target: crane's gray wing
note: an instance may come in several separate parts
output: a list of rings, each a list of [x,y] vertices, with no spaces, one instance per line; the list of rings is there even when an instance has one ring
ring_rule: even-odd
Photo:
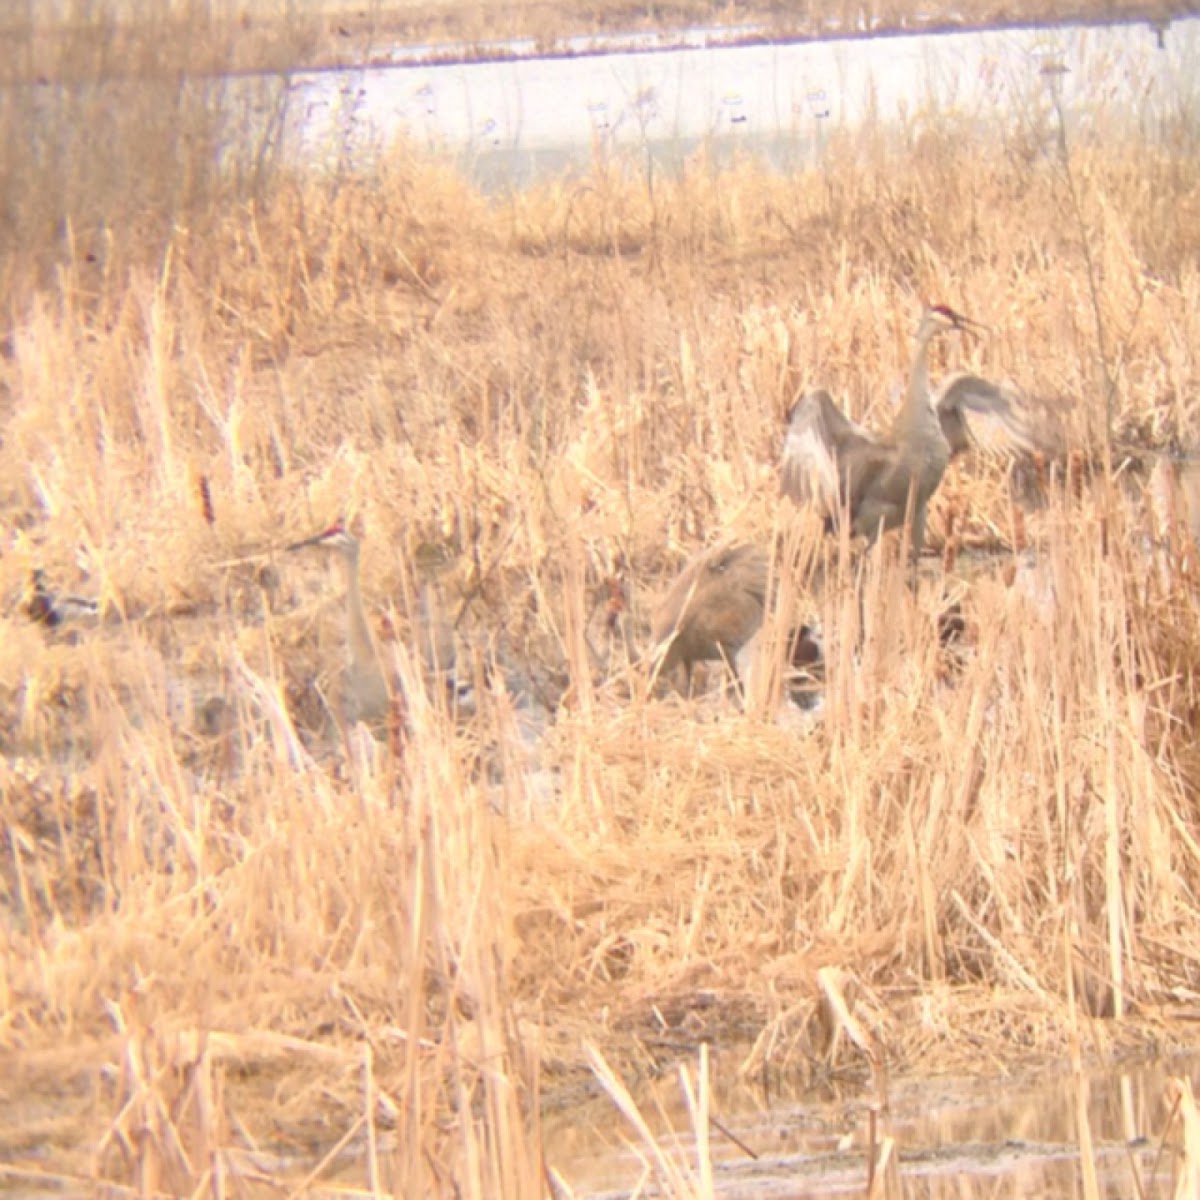
[[[826,389],[806,390],[789,412],[780,465],[782,493],[802,505],[816,501],[828,516],[835,516],[841,508],[845,455],[854,448],[875,445],[875,439],[838,409]]]
[[[960,373],[951,376],[942,383],[935,400],[935,407],[953,457],[973,449],[1011,458],[1051,452],[1055,440],[1043,423],[1035,422],[1021,396],[1013,390],[972,374]]]

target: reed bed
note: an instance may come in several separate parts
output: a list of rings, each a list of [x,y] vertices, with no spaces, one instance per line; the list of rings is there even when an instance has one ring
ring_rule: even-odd
[[[282,167],[93,211],[84,192],[47,190],[28,202],[40,222],[6,227],[6,340],[0,371],[0,751],[2,1180],[164,1195],[233,1185],[246,1195],[344,1184],[397,1194],[530,1195],[547,1189],[538,1114],[581,1093],[601,1058],[626,1080],[659,1072],[701,1043],[738,1048],[745,1073],[875,1081],[900,1073],[1168,1048],[1185,1040],[1197,987],[1196,568],[1183,495],[1103,468],[1105,441],[1162,449],[1195,444],[1200,342],[1200,182],[1186,118],[1167,142],[1058,142],[1048,110],[1020,137],[986,141],[946,117],[836,138],[825,170],[775,175],[749,159],[721,168],[701,151],[673,178],[599,155],[585,173],[489,201],[440,164],[399,146],[367,177],[310,178]],[[977,458],[955,467],[933,506],[929,539],[947,551],[912,590],[894,545],[859,560],[778,501],[774,465],[783,414],[799,386],[818,381],[878,426],[909,360],[909,334],[925,297],[949,301],[991,327],[989,338],[948,347],[944,363],[1011,380],[1063,419],[1077,453],[1073,475],[1030,514],[1013,505],[1001,465]],[[819,720],[783,715],[768,672],[744,700],[653,691],[628,664],[644,650],[650,606],[692,552],[731,536],[774,545],[780,601],[767,633],[778,644],[794,615],[820,615],[829,679]],[[390,738],[332,729],[342,635],[337,583],[323,565],[279,550],[342,514],[364,520],[363,587],[405,700]],[[424,680],[412,647],[416,563],[431,547],[450,564],[439,585],[477,686],[473,712],[461,713]],[[97,624],[46,630],[23,614],[31,569],[100,601]],[[537,734],[500,679],[546,680]],[[946,598],[961,600],[966,632],[949,652],[936,635]],[[712,1188],[702,1169],[677,1194]]]

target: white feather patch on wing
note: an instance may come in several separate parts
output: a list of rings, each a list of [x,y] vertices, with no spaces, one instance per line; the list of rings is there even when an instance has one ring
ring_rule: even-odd
[[[805,392],[796,403],[790,413],[781,456],[781,491],[801,505],[816,501],[830,514],[836,513],[840,506],[838,454],[847,437],[868,439],[868,435],[837,409],[827,391],[820,389]]]
[[[956,446],[949,426],[957,423],[966,433],[973,448],[991,457],[1012,457],[1039,451],[1041,440],[1031,427],[1020,396],[1015,390],[974,375],[959,373],[947,378],[940,387],[936,407],[948,438],[955,449],[961,451],[966,446]]]
[[[836,466],[830,447],[817,430],[809,426],[798,428],[790,425],[785,440],[781,471],[784,494],[803,504],[816,500],[825,505],[836,506],[838,499],[838,487]]]

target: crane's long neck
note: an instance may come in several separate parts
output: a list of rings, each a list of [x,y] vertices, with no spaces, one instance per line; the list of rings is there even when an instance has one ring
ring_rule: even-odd
[[[936,326],[925,322],[916,335],[916,346],[910,373],[906,398],[895,424],[896,433],[903,437],[916,437],[940,434],[940,424],[932,404],[928,365],[929,344],[938,331]]]
[[[359,580],[358,553],[356,548],[344,556],[346,579],[346,601],[349,657],[354,668],[377,671],[381,670],[374,642],[364,610]]]

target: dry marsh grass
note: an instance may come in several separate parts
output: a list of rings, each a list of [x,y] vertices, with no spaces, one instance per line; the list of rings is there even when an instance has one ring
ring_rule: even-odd
[[[1010,562],[926,572],[914,593],[894,553],[844,561],[777,503],[774,464],[782,415],[797,386],[819,380],[877,425],[904,370],[921,297],[946,298],[992,328],[989,339],[948,347],[943,362],[1010,379],[1061,412],[1081,448],[1100,440],[1105,378],[1115,379],[1118,432],[1156,445],[1195,444],[1200,335],[1198,175],[1187,126],[1165,147],[1110,139],[1070,147],[1083,224],[1074,219],[1052,139],[983,142],[946,121],[915,126],[897,144],[870,129],[833,145],[829,171],[776,175],[747,160],[721,170],[700,153],[673,179],[598,158],[586,175],[488,201],[443,167],[399,147],[370,178],[308,179],[276,169],[245,192],[220,179],[193,194],[150,189],[131,202],[47,190],[6,260],[7,352],[0,371],[0,630],[0,807],[3,1178],[176,1194],[237,1176],[248,1195],[282,1175],[300,1193],[340,1176],[372,1190],[489,1196],[542,1192],[538,1110],[584,1078],[589,1043],[621,1072],[654,1071],[702,1041],[746,1044],[746,1069],[825,1076],[1009,1061],[1172,1045],[1195,997],[1198,858],[1195,555],[1181,532],[1106,478],[1053,492],[1043,512],[1016,513],[998,467],[976,460],[953,469],[931,515],[931,538],[1013,548]],[[786,606],[769,624],[781,642],[793,608],[819,612],[828,638],[827,706],[810,731],[777,720],[768,674],[746,700],[654,696],[621,673],[643,646],[651,601],[699,546],[733,535],[773,542]],[[322,564],[277,553],[341,513],[365,519],[362,582],[387,660],[404,681],[404,736],[329,733],[342,638],[336,582]],[[423,543],[451,554],[441,593],[477,682],[477,711],[457,719],[414,664],[415,560]],[[94,627],[36,627],[21,606],[35,565],[61,586],[97,594],[105,615]],[[568,688],[533,746],[500,677],[535,670]],[[967,636],[957,656],[939,648],[936,621],[946,592],[962,597]],[[1111,356],[1100,364],[1082,239],[1091,251]],[[93,250],[66,236],[77,195],[104,233]],[[627,597],[615,630],[604,621],[614,579]],[[809,590],[813,560],[829,553],[823,589]]]

